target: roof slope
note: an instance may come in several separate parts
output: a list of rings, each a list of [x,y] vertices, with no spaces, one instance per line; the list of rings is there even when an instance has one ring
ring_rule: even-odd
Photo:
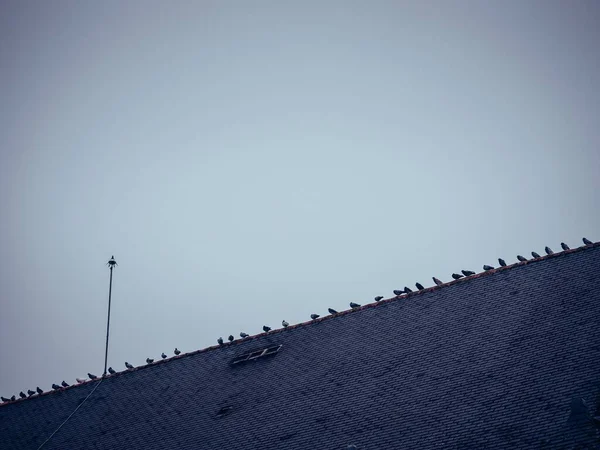
[[[359,449],[484,449],[600,448],[597,426],[578,399],[583,398],[593,414],[600,399],[600,246],[596,245],[504,268],[336,316],[216,348],[190,354],[106,378],[67,423],[44,445],[44,449],[109,449],[132,448],[159,449],[344,449],[351,443]],[[0,441],[4,449],[34,449],[44,442],[97,385],[97,381],[0,407]],[[273,344],[284,345],[278,354],[242,364],[230,365],[235,356]],[[225,414],[219,415],[221,408],[230,406]]]

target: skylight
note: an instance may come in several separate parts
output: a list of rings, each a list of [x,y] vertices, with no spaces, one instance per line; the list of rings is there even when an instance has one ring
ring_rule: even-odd
[[[266,356],[273,355],[279,352],[283,345],[275,345],[269,347],[254,351],[240,356],[235,358],[232,362],[232,364],[237,364],[246,362],[260,358]]]

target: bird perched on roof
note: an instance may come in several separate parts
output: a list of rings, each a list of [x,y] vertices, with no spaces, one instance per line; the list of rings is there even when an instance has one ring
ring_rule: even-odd
[[[475,274],[475,272],[468,270],[461,270],[462,274],[467,277]]]
[[[501,259],[503,258],[498,258],[498,263],[499,261],[500,266],[505,267],[507,265],[505,261],[506,260]]]
[[[229,335],[228,337],[228,341],[231,342],[233,342],[235,338],[234,337],[233,335]]]
[[[61,389],[61,386],[58,385],[54,383],[52,385],[52,389],[56,390]]]
[[[416,286],[418,290],[423,290],[424,288],[424,286],[418,282],[414,284],[416,285],[414,286]]]
[[[433,280],[436,285],[439,286],[443,285],[444,283],[440,280],[435,277],[432,277]]]
[[[384,297],[382,296],[376,296],[375,298],[374,296],[374,301],[377,302],[381,301]]]
[[[8,398],[6,398],[2,396],[0,398],[3,402],[8,402],[11,400]]]
[[[16,400],[16,396],[14,395],[12,396],[11,396],[10,400],[13,401],[15,401]]]
[[[240,337],[243,339],[249,336],[247,333],[241,332],[240,333]]]
[[[495,267],[488,265],[484,265],[483,268],[483,270],[487,271],[495,269],[493,268]]]
[[[167,357],[167,356],[163,351],[161,354],[161,358],[164,359],[168,358]]]
[[[312,320],[315,320],[319,318],[321,316],[317,314],[311,314],[310,316]]]
[[[568,245],[563,242],[561,242],[561,248],[565,251],[570,250],[570,247]]]
[[[352,308],[358,308],[362,305],[352,302],[350,302],[349,306]]]
[[[21,391],[19,394],[20,397],[24,399],[24,398],[28,398],[26,397],[28,396]]]
[[[148,364],[150,364],[154,362],[154,359],[148,358],[146,360],[147,365]]]
[[[223,339],[221,338],[223,337],[219,337],[217,340],[217,341],[219,345],[223,345],[224,343]]]
[[[69,387],[70,385],[63,380],[61,384],[63,388],[64,387]]]
[[[38,394],[43,394],[44,391],[38,386],[37,388],[36,386],[36,390]]]
[[[517,255],[517,259],[522,262],[524,262],[528,260],[524,257],[520,255]]]
[[[545,251],[547,255],[551,255],[555,253],[547,246],[545,248]]]
[[[84,379],[76,378],[77,383],[80,384],[81,384],[87,381],[88,380]]]
[[[286,328],[290,325],[289,324],[287,321],[283,320],[282,319],[282,323],[281,321],[283,327]],[[270,329],[268,326],[267,329],[268,327],[270,331]],[[265,331],[267,331],[266,329]],[[264,330],[264,327],[263,328]]]
[[[97,376],[93,375],[95,374],[88,373],[88,377],[92,380],[98,379],[97,378]]]
[[[405,286],[404,288],[404,292],[407,294],[414,292],[409,288]]]
[[[28,396],[30,397],[36,393],[36,392],[29,389],[27,392]]]
[[[265,325],[262,327],[264,332],[268,332],[272,329],[271,328]],[[285,328],[286,326],[287,328],[288,323],[286,323],[288,322],[282,321],[282,325],[284,325]],[[283,322],[285,322],[286,325],[283,324],[285,323]]]
[[[114,369],[113,370],[111,366],[110,368],[109,366],[108,371],[112,376],[112,374],[116,374],[116,371]]]
[[[328,312],[333,315],[338,313],[339,312],[331,308],[328,308]]]
[[[532,250],[531,254],[533,257],[534,258],[540,258],[540,256],[537,252],[533,251]]]
[[[393,290],[394,295],[399,296],[405,293],[404,292],[403,290],[402,290]]]
[[[125,362],[125,365],[127,369],[133,369],[134,367],[134,366],[127,362]]]
[[[586,246],[591,245],[594,243],[588,239],[584,237],[582,239],[583,242]]]
[[[174,351],[174,353],[176,356],[180,354],[181,352],[182,351],[178,350],[178,348],[175,348]]]
[[[463,275],[455,273],[453,273],[452,276],[453,279],[457,280],[463,277]]]

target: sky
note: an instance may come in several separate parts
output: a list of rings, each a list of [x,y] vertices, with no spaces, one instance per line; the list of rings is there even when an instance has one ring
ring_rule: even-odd
[[[600,239],[600,2],[539,0],[471,1],[279,1],[35,1],[11,0],[0,4],[0,394],[5,396],[103,372],[109,275],[106,263],[113,254],[118,262],[113,279],[109,365],[123,371],[125,360],[137,366],[177,347],[187,352],[215,345],[218,336],[261,333],[263,324],[278,328],[283,318],[292,324],[308,321],[311,313],[326,314],[328,306],[343,311],[351,301],[363,304],[419,281],[429,287],[433,275],[446,282],[460,269],[481,270],[483,264],[496,265],[498,256],[515,263],[517,254],[581,245],[581,238]]]

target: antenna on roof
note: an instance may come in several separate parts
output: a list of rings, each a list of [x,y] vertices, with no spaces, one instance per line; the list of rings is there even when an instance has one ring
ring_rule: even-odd
[[[107,372],[107,362],[108,348],[109,338],[110,316],[111,304],[112,282],[113,270],[114,266],[118,265],[115,260],[113,255],[107,263],[109,267],[110,271],[109,294],[108,301],[108,311],[107,328],[106,339],[105,360],[104,367],[103,376],[106,376]]]

